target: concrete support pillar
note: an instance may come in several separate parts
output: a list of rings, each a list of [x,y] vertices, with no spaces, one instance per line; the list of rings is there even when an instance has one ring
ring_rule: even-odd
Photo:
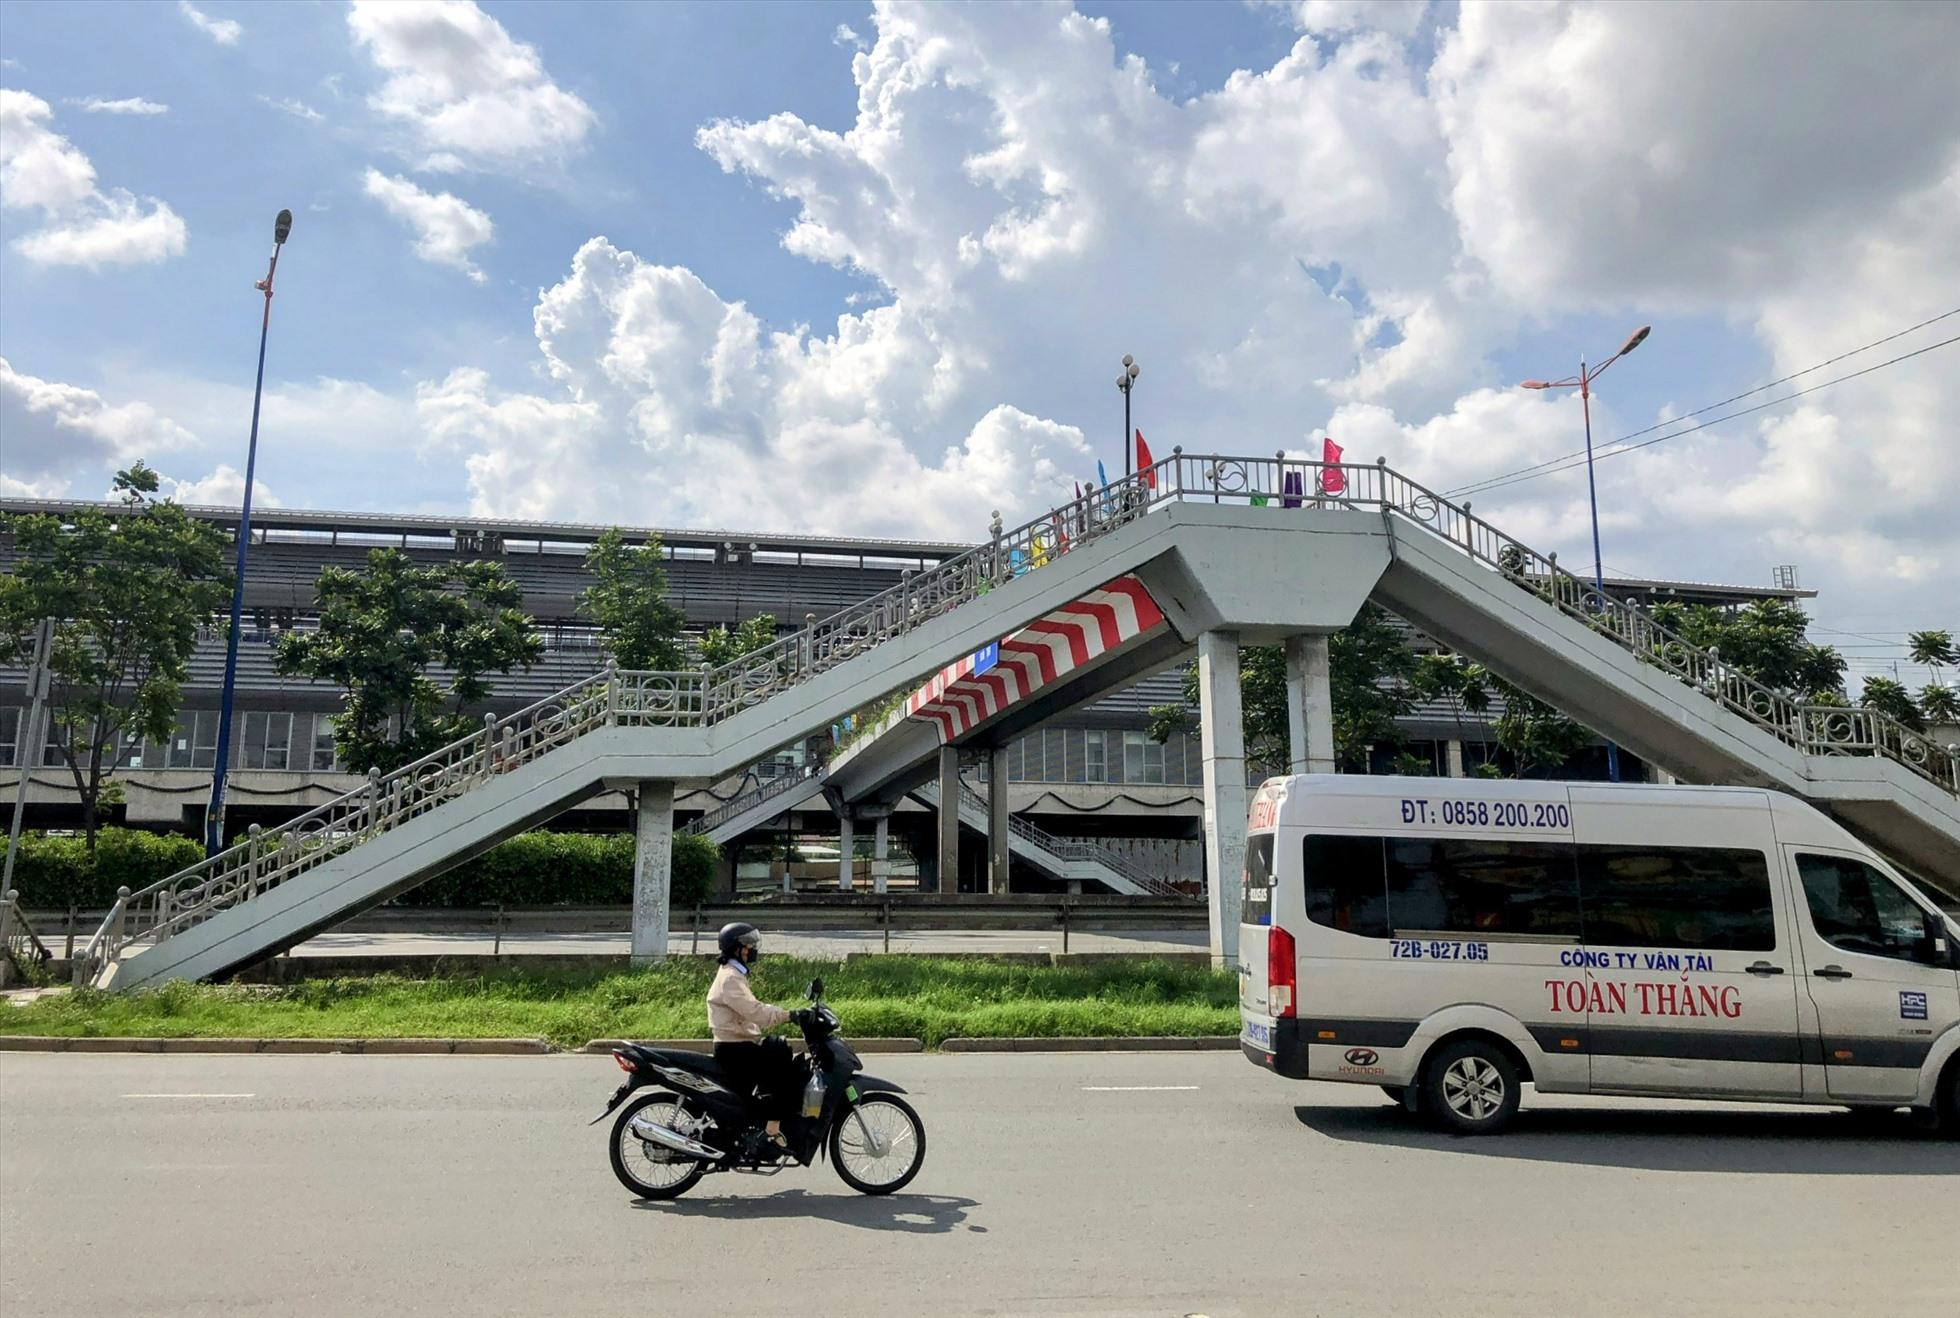
[[[1452,778],[1465,778],[1464,750],[1463,743],[1460,739],[1450,739],[1445,742],[1445,768],[1446,776]]]
[[[854,886],[854,821],[848,806],[839,809],[839,891],[850,892]]]
[[[1007,894],[1010,890],[1010,835],[1008,791],[1007,749],[1004,745],[991,748],[989,755],[989,823],[988,835],[990,891],[996,894]]]
[[[1294,773],[1334,773],[1336,768],[1331,697],[1331,674],[1328,635],[1299,634],[1285,638],[1284,650],[1289,718],[1290,771]]]
[[[1658,766],[1648,763],[1648,781],[1658,785],[1675,785],[1678,781],[1674,776]]]
[[[956,894],[959,890],[959,804],[960,800],[959,751],[957,746],[945,745],[939,750],[938,890],[942,894]]]
[[[1240,682],[1239,638],[1236,632],[1213,631],[1200,634],[1198,648],[1204,802],[1205,855],[1211,957],[1215,966],[1230,967],[1237,964],[1243,864],[1248,807]]]
[[[670,914],[674,787],[672,783],[647,781],[639,783],[636,808],[636,839],[630,961],[635,965],[645,965],[664,958],[668,951]]]
[[[874,893],[881,895],[888,893],[889,881],[889,815],[881,814],[876,817],[874,824],[873,855],[871,863],[871,870]]]

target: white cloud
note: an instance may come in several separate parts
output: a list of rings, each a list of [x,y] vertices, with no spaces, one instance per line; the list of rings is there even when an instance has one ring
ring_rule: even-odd
[[[586,102],[551,81],[535,48],[512,38],[503,26],[467,0],[355,0],[347,16],[353,38],[388,78],[368,102],[377,111],[407,129],[427,168],[453,170],[469,167],[514,171],[557,160],[579,147],[596,120]]]
[[[238,507],[242,505],[245,482],[243,474],[230,465],[221,463],[212,472],[200,478],[188,480],[164,476],[161,483],[167,487],[163,491],[169,498],[181,504]],[[280,507],[283,503],[264,483],[255,478],[253,482],[253,499],[255,506]]]
[[[495,229],[489,216],[449,193],[428,193],[406,178],[385,175],[371,168],[365,173],[364,190],[368,196],[380,202],[391,215],[408,225],[416,233],[416,254],[424,260],[461,270],[473,280],[483,283],[486,277],[470,260],[471,249],[491,241]]]
[[[63,137],[46,126],[53,112],[46,102],[28,92],[0,88],[0,206],[10,209],[39,208],[46,216],[58,215],[95,195],[96,173],[88,158]]]
[[[50,495],[62,493],[72,479],[91,471],[111,470],[134,460],[181,449],[195,442],[195,435],[144,402],[111,404],[93,389],[44,379],[16,371],[7,358],[0,358],[0,435],[4,435],[4,473],[10,490]]]
[[[838,23],[832,35],[832,44],[838,46],[861,51],[869,48],[869,43],[854,29],[848,23]]]
[[[1431,8],[1426,0],[1296,0],[1292,7],[1294,21],[1299,30],[1320,35],[1340,35],[1362,30],[1378,30],[1407,38],[1419,31]]]
[[[111,100],[95,97],[82,98],[69,98],[67,103],[76,106],[89,113],[100,113],[129,116],[160,116],[168,113],[169,106],[139,97],[133,97]]]
[[[304,121],[317,122],[324,120],[325,115],[316,109],[295,98],[274,98],[261,94],[257,98],[262,104]]]
[[[53,111],[45,101],[26,92],[0,88],[0,208],[39,210],[43,225],[13,240],[15,249],[37,264],[80,266],[94,271],[105,266],[154,263],[182,253],[187,241],[186,225],[167,204],[152,198],[139,199],[121,188],[104,194],[96,185],[95,169],[85,155],[47,125]]]
[[[219,44],[228,46],[238,44],[243,30],[239,23],[233,20],[212,18],[199,9],[189,0],[178,0],[178,7],[181,14],[199,30]]]

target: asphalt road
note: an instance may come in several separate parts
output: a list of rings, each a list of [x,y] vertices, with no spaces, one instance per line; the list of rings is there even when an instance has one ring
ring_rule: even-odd
[[[888,1201],[856,1197],[823,1165],[771,1179],[715,1177],[673,1205],[637,1206],[611,1178],[603,1127],[588,1129],[616,1075],[608,1058],[0,1056],[0,1305],[10,1317],[112,1313],[830,1314],[1352,1315],[1356,1314],[1953,1315],[1960,1225],[1960,1147],[1828,1112],[1548,1099],[1529,1105],[1523,1130],[1494,1140],[1456,1140],[1419,1129],[1371,1089],[1286,1082],[1219,1054],[948,1056],[874,1058],[875,1070],[911,1087],[930,1132],[928,1163],[909,1191]]]
[[[337,932],[320,935],[292,949],[295,956],[488,955],[495,949],[507,955],[542,954],[626,955],[631,951],[629,933],[506,933],[498,943],[490,932],[390,932]],[[895,953],[1060,953],[1063,949],[1062,933],[1058,930],[931,930],[891,932],[890,950]],[[1067,946],[1072,953],[1201,953],[1209,947],[1206,929],[1071,931]],[[826,958],[884,950],[885,940],[882,930],[773,930],[765,930],[765,948],[786,955]],[[675,929],[670,947],[687,953],[695,946],[690,929]],[[704,930],[699,947],[705,955],[714,951],[714,930]]]

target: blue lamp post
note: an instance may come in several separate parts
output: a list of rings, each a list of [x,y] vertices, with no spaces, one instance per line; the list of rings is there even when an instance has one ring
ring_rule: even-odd
[[[1613,364],[1639,346],[1651,333],[1651,326],[1643,326],[1631,335],[1618,351],[1595,368],[1589,370],[1583,358],[1577,376],[1553,381],[1528,380],[1521,383],[1523,388],[1538,390],[1577,387],[1581,393],[1584,422],[1591,528],[1595,560],[1596,609],[1604,607],[1603,569],[1590,419],[1590,385]],[[1615,782],[1621,781],[1618,747],[1610,739],[1607,744],[1609,780]]]
[[[224,847],[224,817],[242,607],[250,540],[252,500],[267,341],[274,279],[280,252],[292,229],[292,212],[283,208],[276,217],[273,248],[266,277],[254,286],[264,294],[261,333],[241,514],[236,539],[235,580],[231,608],[214,777],[206,819],[206,855],[214,855]]]

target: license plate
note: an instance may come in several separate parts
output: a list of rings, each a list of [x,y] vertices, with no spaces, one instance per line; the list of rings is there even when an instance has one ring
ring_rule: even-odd
[[[1264,1024],[1248,1022],[1244,1025],[1242,1037],[1245,1041],[1263,1050],[1271,1051],[1271,1026]]]

